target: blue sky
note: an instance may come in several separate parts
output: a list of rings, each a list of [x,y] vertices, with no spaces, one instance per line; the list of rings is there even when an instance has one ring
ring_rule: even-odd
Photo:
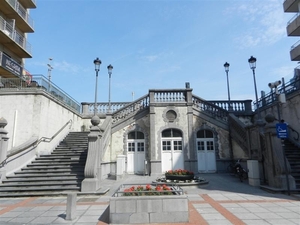
[[[102,61],[98,81],[98,102],[108,101],[108,78],[107,67],[110,63],[114,66],[111,82],[111,101],[132,101],[132,91],[135,99],[146,95],[149,89],[160,89],[185,88],[185,83],[189,81],[194,94],[207,100],[228,100],[226,74],[223,66],[226,61],[230,63],[229,79],[231,100],[255,99],[255,95],[252,72],[249,67],[248,60],[252,55],[257,58],[256,79],[259,97],[261,90],[269,91],[268,83],[283,78],[287,81],[293,77],[293,69],[297,66],[297,62],[291,62],[289,52],[291,47],[299,38],[286,36],[286,24],[295,15],[283,13],[283,0],[120,0],[37,0],[37,8],[30,11],[34,21],[35,33],[28,35],[28,40],[32,46],[33,59],[26,59],[25,67],[32,75],[41,74],[47,77],[47,65],[49,57],[53,59],[51,63],[54,68],[51,73],[53,82],[79,102],[93,102],[95,89],[95,73],[93,61],[97,56]]]

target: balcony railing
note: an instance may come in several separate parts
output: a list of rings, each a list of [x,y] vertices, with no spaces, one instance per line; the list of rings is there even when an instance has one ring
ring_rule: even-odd
[[[291,46],[291,50],[295,49],[300,43],[300,40],[298,40],[295,44]]]
[[[287,23],[287,26],[293,22],[300,14],[300,13],[295,14]]]
[[[42,90],[50,94],[56,99],[66,105],[72,108],[78,112],[79,114],[80,112],[80,104],[65,92],[53,83],[43,76],[41,75],[34,75],[31,80],[26,80],[24,76],[24,78],[1,78],[0,76],[0,94],[1,92],[10,91],[15,91],[28,90],[37,89]]]
[[[14,29],[13,22],[14,21],[10,21],[10,22],[4,19],[0,16],[0,29],[3,32],[13,40],[21,47],[29,53],[31,54],[31,44],[28,42],[27,41],[23,34],[18,32],[18,31]]]
[[[34,27],[34,23],[32,19],[29,15],[26,9],[16,0],[6,0],[12,7],[30,26],[32,28]]]

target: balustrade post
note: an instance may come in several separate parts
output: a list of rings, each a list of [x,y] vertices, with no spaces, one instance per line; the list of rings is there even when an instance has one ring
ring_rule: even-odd
[[[150,104],[155,103],[154,95],[155,91],[153,90],[149,90],[149,105],[152,105]]]
[[[189,88],[187,89],[186,90],[186,101],[188,106],[192,106],[193,105],[192,96],[192,90],[193,89]]]
[[[245,103],[245,113],[251,113],[252,111],[252,100],[245,100],[244,103],[245,101],[244,105]]]
[[[90,130],[90,134],[88,136],[88,152],[84,173],[84,177],[85,177],[82,183],[82,186],[81,191],[84,192],[94,192],[98,190],[101,177],[101,167],[102,145],[101,147],[102,136],[101,131],[98,125],[100,124],[100,120],[98,116],[97,115],[92,118],[91,122],[93,126],[92,126]]]
[[[82,104],[81,102],[82,108],[82,114],[85,115],[89,114],[89,103],[83,102]]]
[[[2,183],[2,180],[6,178],[6,172],[5,167],[7,155],[8,145],[8,140],[9,138],[7,136],[8,132],[4,129],[7,124],[7,120],[2,117],[1,119],[0,117],[0,183]]]

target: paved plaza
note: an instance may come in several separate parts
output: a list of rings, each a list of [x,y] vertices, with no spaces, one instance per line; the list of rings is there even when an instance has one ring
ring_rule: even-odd
[[[240,182],[238,178],[228,174],[203,174],[199,175],[210,182],[200,186],[187,186],[183,188],[189,200],[189,222],[183,224],[197,224],[201,225],[210,224],[215,225],[246,224],[265,225],[273,224],[284,225],[295,224],[300,225],[300,202],[297,195],[293,195],[289,196],[284,194],[272,193],[267,192],[259,188],[250,186],[247,182]],[[109,188],[109,191],[104,195],[82,195],[78,194],[76,208],[76,219],[70,221],[66,220],[66,208],[67,196],[11,198],[0,198],[0,225],[13,225],[28,224],[43,225],[50,224],[99,225],[108,224],[108,212],[109,198],[121,184],[126,183],[134,184],[143,183],[150,183],[156,179],[154,177],[144,176],[129,175],[123,179],[117,181],[108,179],[103,181],[102,186],[102,190]],[[181,225],[184,223],[176,223]]]

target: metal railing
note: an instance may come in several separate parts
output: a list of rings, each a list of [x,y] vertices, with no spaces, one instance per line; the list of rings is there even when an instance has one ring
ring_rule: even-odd
[[[45,77],[41,75],[34,75],[31,77],[33,77],[31,81],[30,82],[25,80],[25,78],[0,78],[0,92],[7,91],[11,91],[28,90],[37,89],[42,90],[48,93],[53,97],[59,101],[75,110],[79,113],[80,113],[80,109],[81,105],[75,100],[65,92]]]
[[[300,90],[300,78],[292,78],[289,82],[285,83],[278,87],[278,93],[280,94],[284,94],[287,96],[288,96],[296,91]],[[259,99],[258,100],[258,107],[261,108],[272,104],[276,102],[277,100],[277,95],[274,91],[270,91],[270,92]],[[257,108],[257,102],[255,101],[253,103],[255,111]]]
[[[299,46],[300,42],[300,40],[299,40],[294,44],[292,45],[290,50],[292,50]]]
[[[287,23],[287,26],[293,22],[300,14],[300,13],[295,14]]]
[[[0,30],[3,32],[13,40],[21,47],[29,53],[31,54],[31,45],[27,40],[23,34],[14,29],[13,21],[9,22],[10,21],[6,20],[0,16]]]
[[[34,26],[33,21],[31,17],[29,15],[26,9],[16,0],[6,0],[12,7],[30,26],[32,29]]]
[[[67,123],[62,126],[53,136],[49,138],[47,137],[41,137],[41,138],[37,140],[36,138],[32,138],[32,140],[29,140],[25,145],[20,148],[16,148],[16,150],[11,150],[13,151],[8,152],[8,154],[6,158],[3,162],[0,163],[0,168],[5,166],[5,164],[7,164],[8,157],[9,158],[26,150],[31,147],[34,148],[35,148],[42,142],[50,142],[63,130],[70,124],[69,129],[71,129],[72,124],[72,120],[70,119]]]

